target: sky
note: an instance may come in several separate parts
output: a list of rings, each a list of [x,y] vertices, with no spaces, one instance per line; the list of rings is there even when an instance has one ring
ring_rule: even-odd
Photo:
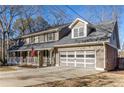
[[[119,35],[121,47],[124,41],[124,6],[120,6],[119,6],[120,7],[121,7],[120,16],[119,23],[118,21],[119,29]],[[88,9],[87,6],[69,6],[72,8],[85,18],[87,19],[86,14],[89,10],[90,11],[89,7]],[[98,7],[99,9],[100,6],[96,6],[96,9]],[[109,13],[109,10],[105,10],[108,11]],[[108,6],[103,6],[105,7],[106,7]],[[114,7],[119,7],[117,6]],[[83,10],[83,8],[84,8],[84,9]],[[92,8],[92,10],[93,10],[93,9]],[[95,11],[95,10],[94,9],[94,11]],[[99,11],[100,13],[100,10]],[[96,19],[97,19],[97,18],[96,17]],[[89,19],[89,21],[90,21],[90,20]],[[102,6],[101,6],[101,7],[102,7]]]
[[[57,7],[58,9],[62,9],[68,16],[67,20],[68,19],[70,18],[71,20],[72,21],[78,17],[86,20],[89,22],[99,23],[99,19],[97,15],[105,14],[103,15],[105,15],[104,19],[111,19],[112,15],[112,9],[114,9],[117,13],[118,11],[119,18],[118,22],[119,28],[119,33],[120,43],[121,47],[124,41],[124,6],[106,6],[108,5],[104,6],[93,6],[77,5],[71,5],[67,6],[44,6],[47,7],[52,7],[50,8]],[[75,10],[76,12],[76,13],[74,12]],[[48,17],[51,18],[51,16]],[[68,8],[69,7],[71,8]]]
[[[109,6],[105,5],[105,6],[96,5],[92,6],[78,5],[56,5],[58,6],[54,5],[42,5],[41,8],[43,11],[40,13],[38,14],[40,15],[47,21],[51,24],[56,20],[54,18],[51,14],[50,16],[50,11],[51,9],[56,10],[55,13],[59,13],[60,11],[64,13],[67,16],[63,16],[65,17],[64,20],[64,21],[68,23],[68,22],[72,22],[73,21],[77,18],[80,18],[85,20],[91,23],[98,23],[100,22],[100,18],[103,14],[104,15],[103,18],[106,21],[105,19],[111,19],[112,15],[112,9],[114,9],[118,12],[119,16],[118,24],[119,26],[119,33],[120,43],[121,47],[124,41],[124,25],[123,27],[124,23],[124,6]],[[39,9],[40,11],[40,8]]]

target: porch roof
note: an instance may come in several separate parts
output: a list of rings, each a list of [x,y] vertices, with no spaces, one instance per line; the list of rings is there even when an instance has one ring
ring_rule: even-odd
[[[20,47],[19,45],[18,47],[16,46],[11,47],[10,51],[9,49],[10,52],[17,51],[29,51],[33,48],[36,50],[49,50],[53,49],[54,44],[53,43],[53,42],[49,43],[45,43],[47,44],[42,43],[32,44],[28,45],[24,45]]]

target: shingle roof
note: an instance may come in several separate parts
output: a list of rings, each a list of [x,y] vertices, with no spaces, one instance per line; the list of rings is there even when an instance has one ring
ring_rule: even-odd
[[[68,24],[58,25],[60,26],[49,27],[44,30],[43,30],[32,32],[29,34],[24,35],[19,38],[23,38],[31,36],[34,36],[45,33],[51,32],[55,31],[53,32],[57,31],[60,31],[61,29],[66,27],[70,25],[70,23],[66,23]]]
[[[58,41],[53,42],[41,43],[30,45],[26,45],[16,47],[18,46],[15,46],[11,47],[10,50],[18,50],[22,51],[30,49],[33,47],[38,50],[41,49],[48,48],[52,48],[56,45],[72,44],[79,43],[87,42],[100,41],[104,41],[110,39],[110,37],[111,35],[116,21],[114,20],[112,20],[112,21],[100,23],[101,24],[93,25],[92,23],[92,27],[96,30],[91,31],[91,33],[89,33],[87,37],[80,38],[76,39],[72,39],[71,36],[71,30],[70,33]],[[62,28],[66,28],[69,26],[67,25],[62,27],[61,25],[61,29],[58,30],[61,30]]]

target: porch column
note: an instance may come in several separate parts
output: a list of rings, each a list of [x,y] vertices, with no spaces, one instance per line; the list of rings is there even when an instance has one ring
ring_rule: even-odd
[[[39,60],[40,56],[40,51],[38,49],[37,53],[38,51],[38,61],[37,66],[40,66],[40,60],[39,62],[40,58]]]
[[[59,66],[60,65],[59,60],[59,54],[57,48],[55,51],[56,55],[55,53],[55,62],[56,66]]]
[[[48,51],[50,52],[50,65],[52,65],[52,50]]]
[[[23,62],[22,57],[22,51],[20,51],[20,59],[19,57],[20,61],[19,59],[19,64],[22,64],[22,60]]]
[[[30,53],[31,52],[27,51],[28,52],[27,61],[27,65],[30,64]]]
[[[40,51],[39,52],[39,67],[43,66],[44,61],[43,58],[43,52],[45,51],[42,50]]]

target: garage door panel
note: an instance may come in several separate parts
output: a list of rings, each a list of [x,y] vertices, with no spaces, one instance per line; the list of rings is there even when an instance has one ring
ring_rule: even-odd
[[[72,63],[70,62],[73,62],[74,64],[75,60],[76,59],[70,59],[69,57],[68,62]]]
[[[86,64],[86,68],[94,68],[95,66],[95,64]]]
[[[66,63],[62,63],[61,61],[60,65],[62,66],[66,66]]]
[[[66,59],[62,59],[61,57],[60,61],[62,62],[66,62]]]
[[[76,63],[84,63],[84,59],[76,59]]]
[[[74,67],[74,63],[68,63],[69,68],[70,67]]]
[[[59,65],[64,66],[69,66],[76,67],[74,66],[78,67],[87,68],[85,69],[91,68],[95,68],[95,51],[84,51],[80,50],[82,51],[72,51],[60,52],[60,62],[61,64]]]
[[[80,67],[84,68],[84,64],[76,64],[76,67]]]
[[[86,59],[86,63],[94,63],[95,61],[95,59]]]

